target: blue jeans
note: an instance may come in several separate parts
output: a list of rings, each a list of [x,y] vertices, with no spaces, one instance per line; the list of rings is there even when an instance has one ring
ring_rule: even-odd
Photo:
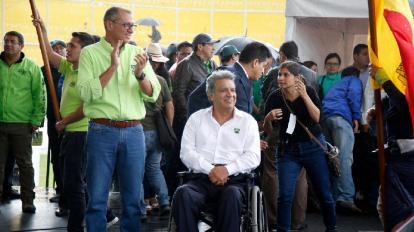
[[[308,142],[290,143],[280,146],[278,150],[278,160],[277,160],[279,184],[278,213],[278,231],[290,231],[291,225],[291,217],[292,201],[294,196],[296,183],[298,175],[302,167],[305,168],[311,180],[322,207],[324,222],[327,230],[331,230],[335,229],[336,223],[335,203],[330,190],[330,176],[325,153],[316,143],[309,141]],[[322,144],[326,144],[322,135],[318,138]]]
[[[169,201],[168,190],[165,179],[160,167],[161,160],[162,156],[162,152],[161,147],[159,143],[158,134],[156,130],[153,130],[144,132],[145,136],[146,155],[145,162],[145,175],[151,188],[156,195],[160,206],[169,205]],[[142,196],[145,194],[141,194]]]
[[[140,231],[140,211],[139,204],[141,188],[144,171],[145,156],[144,137],[143,129],[141,125],[124,128],[119,128],[90,122],[87,137],[87,191],[89,200],[86,213],[86,219],[87,231],[92,232],[99,232],[106,231],[106,216],[108,195],[114,169],[116,164],[117,166],[122,205],[122,211],[120,227],[120,231]]]
[[[331,116],[323,121],[324,136],[325,134],[327,141],[338,147],[340,152],[340,159],[341,177],[332,177],[333,183],[333,190],[334,198],[338,201],[353,202],[355,194],[355,188],[352,173],[353,154],[353,150],[355,138],[353,133],[353,129],[349,122],[340,116]]]

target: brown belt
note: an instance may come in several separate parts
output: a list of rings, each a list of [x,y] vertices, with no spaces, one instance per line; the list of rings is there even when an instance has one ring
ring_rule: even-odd
[[[141,121],[137,120],[124,120],[120,121],[107,119],[103,118],[94,118],[96,119],[91,119],[91,121],[100,124],[105,125],[122,128],[132,127],[133,126],[140,125],[141,123]]]

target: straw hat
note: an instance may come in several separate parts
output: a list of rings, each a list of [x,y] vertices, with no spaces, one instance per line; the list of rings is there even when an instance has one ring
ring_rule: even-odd
[[[160,44],[156,43],[150,43],[146,49],[146,53],[149,55],[152,60],[153,61],[163,63],[167,62],[169,60],[167,57],[163,56],[162,51]]]

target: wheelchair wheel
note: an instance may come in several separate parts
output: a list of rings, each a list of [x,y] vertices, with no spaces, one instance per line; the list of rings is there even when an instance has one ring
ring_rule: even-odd
[[[268,232],[268,227],[267,212],[265,200],[262,191],[260,191],[260,202],[258,202],[259,207],[260,205],[260,209],[258,212],[260,213],[259,220],[260,218],[259,227],[259,231],[262,232]]]
[[[259,187],[255,186],[251,189],[251,205],[250,203],[251,211],[251,226],[249,231],[256,232],[267,232],[268,230],[267,217],[266,208],[262,192],[260,191]]]

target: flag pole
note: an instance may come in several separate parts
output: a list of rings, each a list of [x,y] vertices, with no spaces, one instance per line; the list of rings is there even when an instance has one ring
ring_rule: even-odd
[[[381,188],[381,209],[383,213],[383,218],[384,228],[386,228],[385,211],[385,167],[384,137],[384,133],[382,111],[381,94],[380,89],[374,90],[375,106],[376,116],[377,138],[378,151],[379,169],[379,175]],[[374,53],[378,55],[378,46],[376,38],[376,22],[375,10],[378,6],[376,0],[368,0],[369,12],[370,37],[371,47]],[[371,76],[372,79],[375,79],[375,76]]]
[[[55,86],[53,80],[49,63],[49,60],[46,51],[43,35],[41,31],[40,25],[36,25],[36,29],[39,42],[45,69],[46,73],[46,77],[48,82],[49,88],[49,92],[51,96],[53,106],[54,114],[57,122],[61,120],[61,116],[59,112],[59,107],[56,92],[54,86]],[[39,18],[38,12],[34,0],[29,0],[30,2],[32,14],[35,19]]]

